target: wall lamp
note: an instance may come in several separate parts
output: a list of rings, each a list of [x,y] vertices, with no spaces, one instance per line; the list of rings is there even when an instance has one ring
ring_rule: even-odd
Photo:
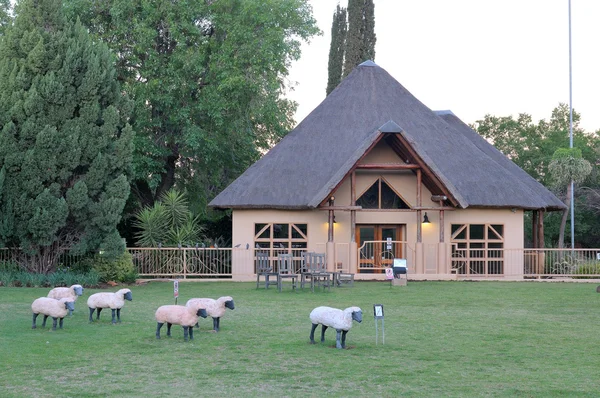
[[[425,224],[429,224],[430,222],[426,212],[425,211],[422,223]]]

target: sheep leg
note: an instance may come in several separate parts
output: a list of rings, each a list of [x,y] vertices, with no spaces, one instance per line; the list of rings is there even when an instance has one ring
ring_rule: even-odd
[[[329,326],[323,325],[322,325],[321,342],[323,343],[325,340],[325,332],[328,327]]]
[[[39,314],[37,314],[33,313],[32,329],[36,329],[37,325],[36,327],[36,319]]]
[[[162,323],[158,322],[157,325],[156,334],[156,338],[159,339],[160,339],[160,331],[164,323]]]
[[[98,321],[99,319],[100,313],[102,309],[103,308],[98,307],[96,310],[97,317],[96,318]]]
[[[52,330],[56,330],[57,323],[57,319],[56,317],[52,317],[53,321],[53,323]]]
[[[184,341],[188,341],[188,337],[189,327],[187,326],[183,326],[184,332]]]
[[[343,346],[340,341],[341,335],[342,330],[340,329],[337,330],[336,339],[336,348],[338,349],[342,349],[343,347]]]
[[[347,330],[343,330],[345,331],[342,331],[342,334],[341,345],[344,350],[346,347],[345,340],[346,342],[346,335],[348,331]]]
[[[199,328],[199,322],[196,322],[195,327]]]
[[[69,309],[68,314],[69,317],[71,317],[73,312],[74,311]]]
[[[188,328],[189,332],[189,339],[192,340],[193,340],[193,326],[189,326]]]
[[[221,318],[213,318],[213,329],[217,332],[219,331],[220,319]]]
[[[60,318],[59,321],[59,328],[62,329],[63,327],[63,322],[64,318]]]
[[[167,322],[167,337],[171,337],[171,328],[172,324]]]
[[[314,334],[316,327],[317,329],[318,324],[312,324],[312,326],[310,334],[310,340],[311,344],[315,344],[314,338]]]
[[[95,309],[93,308],[89,308],[89,322],[93,322],[93,318],[92,317],[94,313]]]
[[[116,310],[117,317],[117,321],[120,323],[121,323],[120,314],[121,309],[120,308]]]
[[[48,317],[48,315],[44,315],[42,327],[46,328],[45,327],[46,325],[46,321]]]
[[[112,324],[116,324],[116,320],[115,315],[116,309],[111,309],[112,317]]]

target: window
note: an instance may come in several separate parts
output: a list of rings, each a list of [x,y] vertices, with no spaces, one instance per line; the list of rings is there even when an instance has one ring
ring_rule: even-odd
[[[458,274],[473,275],[496,275],[503,274],[504,257],[503,246],[504,241],[503,236],[504,227],[500,224],[451,224],[452,260],[452,267]]]
[[[271,256],[275,256],[279,253],[291,253],[295,256],[300,254],[298,253],[307,249],[307,224],[275,223],[255,223],[255,248],[269,249]]]
[[[407,209],[411,208],[407,204],[390,186],[381,176],[377,181],[362,194],[356,201],[356,205],[360,206],[364,209]]]

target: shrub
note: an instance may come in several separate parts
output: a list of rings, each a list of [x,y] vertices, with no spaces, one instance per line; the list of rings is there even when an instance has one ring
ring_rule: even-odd
[[[85,274],[79,275],[81,276],[80,280],[83,287],[90,288],[96,287],[99,285],[100,281],[100,276],[97,271],[91,270]]]
[[[5,287],[7,287],[11,285],[14,279],[14,273],[10,271],[0,271],[0,284]]]
[[[69,269],[72,273],[87,274],[94,269],[93,268],[95,261],[94,255],[89,257],[82,257],[72,264]]]
[[[574,272],[573,279],[580,279],[597,278],[597,276],[574,276],[577,275],[589,275],[587,274],[596,275],[600,275],[600,262],[594,261],[593,262],[583,263],[577,266]]]
[[[109,259],[99,255],[95,257],[93,270],[99,274],[100,281],[105,282],[111,281],[124,282],[131,279],[136,273],[133,263],[131,254],[128,252],[124,252],[121,256],[114,260]],[[135,276],[133,280],[135,282]]]
[[[0,261],[0,271],[5,272],[19,272],[20,268],[18,264],[14,262],[10,261]]]

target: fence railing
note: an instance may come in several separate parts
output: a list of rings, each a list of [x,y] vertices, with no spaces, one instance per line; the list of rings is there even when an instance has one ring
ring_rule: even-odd
[[[458,249],[450,244],[424,244],[423,249],[423,274],[454,275],[459,278],[501,278],[506,277],[529,278],[600,278],[600,249],[506,249],[490,248]],[[143,278],[228,278],[235,279],[242,275],[247,277],[256,273],[255,251],[267,251],[273,269],[277,270],[277,256],[281,253],[292,253],[295,269],[300,270],[302,258],[301,252],[308,249],[272,248],[268,249],[256,248],[129,248],[136,271]],[[419,255],[412,244],[404,241],[371,241],[358,248],[357,269],[359,273],[381,273],[393,263],[393,258],[406,258],[409,275],[416,273],[416,262]],[[349,244],[336,244],[335,252],[336,260],[345,268],[349,261]],[[5,263],[15,263],[20,254],[20,250],[3,248],[0,252],[0,266]],[[70,256],[66,254],[61,256],[59,266],[64,269],[68,269],[82,259],[82,256]],[[318,246],[316,252],[325,248]]]

